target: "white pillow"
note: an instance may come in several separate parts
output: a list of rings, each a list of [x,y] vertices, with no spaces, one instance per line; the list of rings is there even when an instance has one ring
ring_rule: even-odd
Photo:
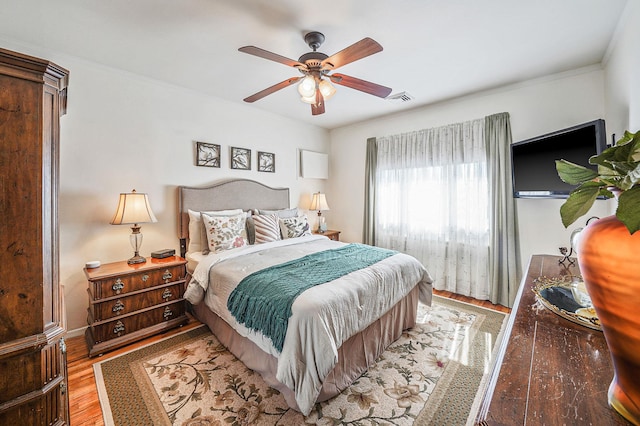
[[[210,216],[233,216],[242,213],[242,209],[225,210],[201,212],[195,211],[188,209],[189,221],[189,242],[187,252],[208,252],[208,246],[205,229],[202,220],[201,213],[204,213]]]
[[[269,215],[256,215],[252,216],[255,229],[255,244],[259,244],[264,243],[281,240],[281,233],[277,214],[271,214]]]
[[[311,235],[310,227],[308,221],[307,217],[305,215],[301,216],[287,218],[280,218],[279,221],[282,235],[283,239],[295,238],[307,235]]]
[[[202,218],[207,235],[208,249],[215,253],[235,248],[242,247],[248,244],[245,225],[246,218],[246,214],[242,213],[234,216],[211,216],[203,212]]]

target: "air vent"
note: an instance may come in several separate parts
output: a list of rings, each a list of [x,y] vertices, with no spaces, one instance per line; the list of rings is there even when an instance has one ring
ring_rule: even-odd
[[[402,102],[402,103],[411,101],[415,98],[406,92],[401,92],[399,93],[390,95],[385,98],[387,100],[398,102]]]

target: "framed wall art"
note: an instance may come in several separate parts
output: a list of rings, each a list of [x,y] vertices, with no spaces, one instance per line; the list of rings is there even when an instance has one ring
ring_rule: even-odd
[[[235,147],[231,147],[231,169],[247,170],[251,170],[251,150],[249,149]]]
[[[215,167],[219,168],[221,163],[220,160],[220,145],[201,142],[197,142],[197,156],[196,165],[199,166],[211,167]]]
[[[275,153],[262,152],[258,151],[258,172],[275,172]]]

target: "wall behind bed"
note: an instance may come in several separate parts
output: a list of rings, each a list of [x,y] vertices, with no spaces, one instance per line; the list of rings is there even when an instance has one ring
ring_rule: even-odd
[[[24,45],[12,40],[0,40],[5,48],[48,59],[70,70],[69,101],[67,114],[61,119],[61,142],[59,208],[61,281],[65,288],[68,328],[74,334],[81,333],[86,325],[87,285],[83,272],[84,262],[95,259],[104,263],[123,260],[133,256],[129,242],[130,226],[110,226],[120,192],[147,192],[158,223],[141,225],[144,238],[141,254],[147,256],[155,249],[174,248],[178,251],[176,186],[181,185],[200,186],[231,178],[244,178],[256,180],[270,186],[291,188],[290,205],[308,208],[311,192],[324,191],[325,180],[297,178],[297,161],[298,149],[328,152],[328,132],[318,127],[306,125],[244,105],[241,101],[233,103],[66,55],[43,47]],[[196,167],[194,160],[194,140],[222,145],[222,168]],[[229,164],[230,145],[252,149],[252,171],[231,170]],[[256,172],[256,150],[276,153],[276,173]]]

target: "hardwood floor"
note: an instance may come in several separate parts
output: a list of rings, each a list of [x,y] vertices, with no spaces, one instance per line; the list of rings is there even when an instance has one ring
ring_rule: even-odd
[[[445,297],[464,302],[479,306],[486,308],[495,310],[506,313],[510,313],[511,309],[507,307],[501,305],[497,305],[485,300],[479,300],[457,294],[447,291],[435,290],[434,288],[433,294],[440,296]]]
[[[88,358],[88,349],[83,335],[65,340],[67,344],[68,380],[70,409],[70,424],[74,426],[82,425],[104,426],[101,407],[99,402],[93,370],[93,364],[154,342],[197,326],[201,323],[191,317],[189,323],[179,328],[162,333],[132,344],[120,349],[109,352],[101,357]],[[508,313],[510,309],[500,305],[495,305],[487,301],[482,301],[448,292],[434,290],[434,294],[441,296]]]

